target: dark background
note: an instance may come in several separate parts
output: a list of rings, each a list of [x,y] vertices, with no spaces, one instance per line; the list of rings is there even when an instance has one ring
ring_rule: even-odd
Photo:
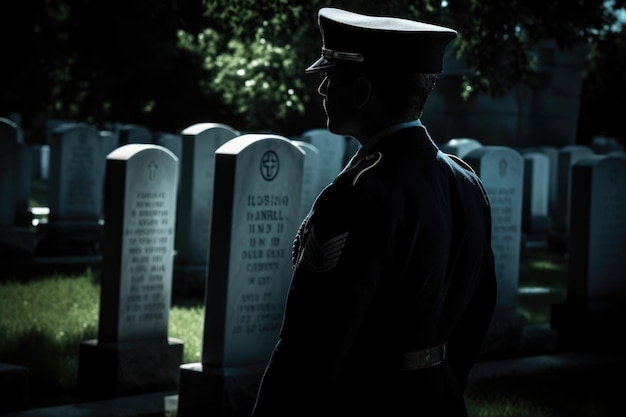
[[[393,14],[448,25],[457,29],[460,34],[453,46],[454,52],[467,61],[474,72],[466,81],[473,92],[500,96],[516,85],[536,83],[533,67],[533,48],[541,40],[554,38],[563,49],[582,44],[588,46],[589,54],[585,68],[577,135],[571,141],[587,145],[595,135],[612,136],[626,144],[626,124],[622,123],[623,99],[626,93],[626,36],[623,29],[613,30],[617,18],[602,0],[587,0],[582,2],[485,0],[478,2],[450,2],[445,8],[440,1],[420,1],[393,0],[382,4],[347,1],[327,2],[318,0],[282,2],[278,0],[147,0],[125,1],[84,0],[25,0],[5,5],[0,16],[1,53],[0,70],[0,117],[19,113],[22,127],[28,131],[36,129],[40,121],[47,118],[71,119],[101,125],[106,121],[143,124],[155,131],[175,132],[198,121],[214,121],[228,124],[242,130],[267,130],[292,135],[323,126],[323,114],[314,90],[319,79],[304,76],[303,68],[319,55],[319,32],[316,25],[316,11],[324,5],[341,6],[364,13]],[[226,82],[234,77],[232,68],[216,66],[218,60],[261,56],[256,29],[265,27],[264,37],[274,45],[287,48],[284,62],[280,60],[280,51],[271,57],[274,66],[262,70],[256,77],[267,81],[269,90],[254,89]],[[214,44],[204,50],[181,46],[180,32],[195,36],[208,29],[216,32]],[[302,106],[284,108],[284,90],[293,86]],[[626,1],[616,0],[611,4],[622,11]],[[232,40],[240,41],[241,49],[233,49]],[[42,140],[35,134],[31,140]]]

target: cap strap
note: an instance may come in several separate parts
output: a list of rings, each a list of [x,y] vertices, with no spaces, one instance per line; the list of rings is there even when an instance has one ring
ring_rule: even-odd
[[[322,48],[322,57],[329,59],[336,59],[352,61],[357,62],[362,62],[364,59],[363,55],[358,53],[344,52],[331,50],[326,48]]]

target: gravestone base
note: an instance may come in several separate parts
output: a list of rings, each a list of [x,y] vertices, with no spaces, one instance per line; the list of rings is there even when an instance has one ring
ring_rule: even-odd
[[[96,221],[62,221],[54,222],[42,223],[37,228],[37,245],[36,252],[38,256],[92,255],[100,253],[104,235],[103,223]]]
[[[35,254],[36,238],[35,230],[33,228],[25,227],[11,227],[9,228],[0,230],[0,259],[4,260],[27,259],[33,258]]]
[[[179,370],[183,355],[183,341],[169,337],[167,341],[154,340],[98,344],[96,339],[86,340],[81,343],[79,352],[78,395],[82,401],[91,401],[107,399],[123,396],[142,394],[161,391],[169,391],[178,389],[179,379]]]
[[[549,216],[543,215],[533,215],[522,219],[522,231],[530,235],[545,235],[546,237],[553,227],[552,221]]]
[[[529,251],[540,251],[545,252],[548,246],[548,234],[532,233],[522,233],[521,240],[521,244],[523,249],[522,256],[524,252]]]
[[[179,391],[177,417],[193,417],[201,415],[208,416],[233,417],[248,417],[252,410],[260,382],[265,368],[265,364],[234,367],[203,367],[202,362],[185,364],[180,367],[180,386]]]
[[[207,265],[174,265],[173,285],[173,293],[179,295],[204,295],[207,270]]]
[[[566,351],[576,351],[592,349],[606,349],[626,351],[626,342],[623,337],[623,324],[626,320],[626,306],[607,308],[592,308],[587,306],[564,302],[552,305],[551,314],[551,327],[558,332],[557,350]]]
[[[511,356],[516,356],[522,353],[525,347],[524,336],[525,317],[518,311],[510,309],[496,309],[493,316],[489,327],[485,336],[480,355],[482,359],[487,359]]]
[[[29,379],[28,368],[17,365],[5,363],[0,363],[0,391],[2,398],[0,402],[0,415],[6,412],[23,410],[28,407],[29,391]]]
[[[549,323],[544,323],[542,324],[526,325],[524,328],[524,356],[539,355],[549,354],[555,352],[557,348],[558,332],[550,327]]]

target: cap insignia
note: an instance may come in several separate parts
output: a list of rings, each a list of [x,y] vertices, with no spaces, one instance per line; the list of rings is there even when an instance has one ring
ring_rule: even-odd
[[[364,58],[362,54],[357,53],[345,52],[337,51],[325,48],[322,48],[322,57],[329,59],[336,59],[352,61],[357,62],[363,62]]]

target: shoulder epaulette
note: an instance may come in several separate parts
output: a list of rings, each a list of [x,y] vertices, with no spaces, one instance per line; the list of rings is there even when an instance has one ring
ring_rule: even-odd
[[[383,156],[382,152],[373,152],[360,159],[349,168],[345,169],[339,173],[333,182],[341,181],[343,184],[348,183],[353,186],[357,184],[356,183],[363,174],[373,168],[379,163]]]
[[[450,154],[445,154],[448,156],[458,164],[467,170],[472,171],[470,172],[475,173],[474,169],[465,161],[457,156],[458,155]]]
[[[375,153],[369,154],[360,161],[358,163],[354,168],[358,170],[355,175],[352,181],[352,185],[355,186],[359,178],[366,172],[373,168],[381,161],[382,157],[382,152],[373,152]]]

